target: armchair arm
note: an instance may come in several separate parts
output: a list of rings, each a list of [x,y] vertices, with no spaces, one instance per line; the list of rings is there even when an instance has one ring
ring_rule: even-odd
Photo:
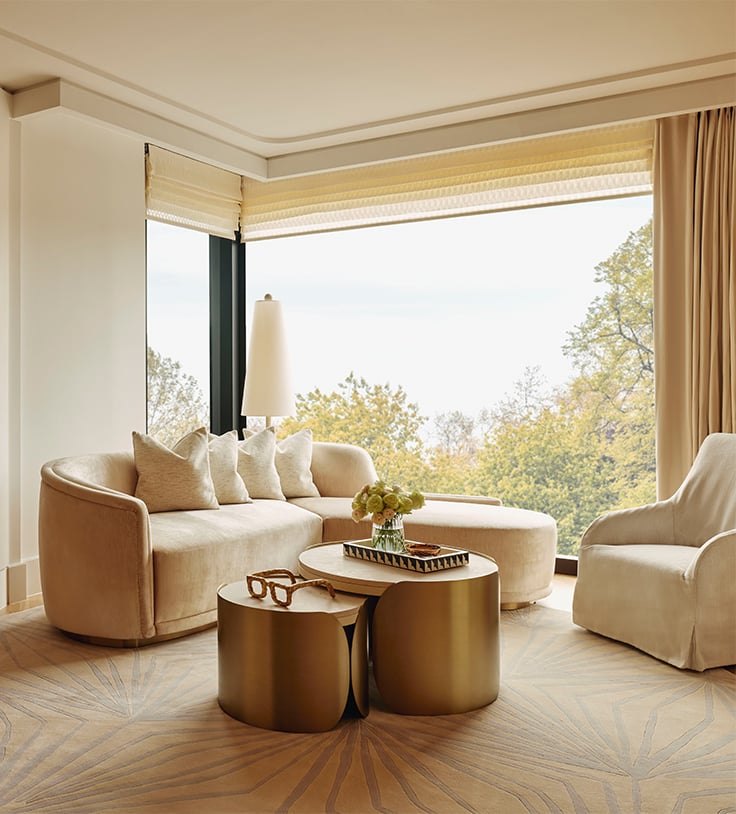
[[[39,503],[39,558],[45,611],[52,624],[71,633],[93,637],[116,639],[142,639],[155,635],[153,604],[153,567],[149,517],[145,504],[131,495],[71,479],[58,473],[53,462],[42,467]]]
[[[670,500],[666,500],[633,508],[612,511],[596,518],[584,533],[581,542],[581,549],[588,546],[599,544],[611,545],[624,544],[674,544],[674,507]]]
[[[692,661],[694,669],[702,670],[714,666],[736,664],[736,629],[733,622],[736,617],[736,584],[733,579],[736,572],[736,528],[716,535],[702,545],[684,573],[685,582],[692,587],[695,598],[695,632],[692,643]]]
[[[488,505],[501,506],[503,502],[498,498],[490,496],[476,495],[466,495],[446,493],[425,493],[424,495],[427,500],[452,502],[472,503]]]
[[[313,442],[311,468],[313,480],[321,496],[330,497],[353,497],[365,484],[377,481],[377,474],[370,454],[363,448],[348,444],[325,442]]]
[[[715,598],[719,601],[725,600],[730,593],[736,600],[736,583],[734,583],[734,574],[736,574],[736,529],[731,529],[716,535],[701,546],[696,556],[685,571],[686,580],[694,579],[699,580],[704,577],[717,580],[721,584],[715,593]]]

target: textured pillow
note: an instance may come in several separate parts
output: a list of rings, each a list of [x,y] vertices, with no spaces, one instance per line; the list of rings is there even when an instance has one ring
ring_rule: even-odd
[[[242,478],[238,473],[237,467],[238,461],[238,439],[236,429],[219,436],[209,434],[209,454],[211,475],[218,503],[225,504],[251,503],[252,501]]]
[[[153,438],[136,432],[132,432],[135,464],[138,475],[135,496],[144,501],[150,512],[219,508],[210,471],[207,429],[201,428],[185,436],[176,444],[175,449],[170,449]]]
[[[276,468],[280,479],[281,489],[286,498],[309,497],[320,497],[319,492],[314,484],[311,471],[312,449],[312,429],[303,429],[277,444],[275,455]]]
[[[275,464],[276,439],[273,426],[251,435],[239,443],[237,469],[245,484],[251,498],[286,500],[281,488],[279,476]]]

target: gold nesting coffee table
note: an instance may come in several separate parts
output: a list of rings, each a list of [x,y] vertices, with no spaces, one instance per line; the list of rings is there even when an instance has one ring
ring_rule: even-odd
[[[400,568],[344,556],[342,543],[328,543],[307,548],[299,557],[299,571],[307,579],[327,579],[338,591],[378,597],[373,614],[370,633],[374,677],[381,696],[389,709],[402,714],[435,715],[465,712],[492,703],[498,695],[500,678],[499,603],[500,596],[498,567],[491,558],[471,552],[467,565],[428,573],[417,573]]]
[[[316,587],[295,592],[289,607],[280,607],[268,598],[258,599],[249,595],[246,581],[223,585],[218,591],[218,701],[225,712],[243,722],[268,729],[296,732],[326,731],[336,725],[346,710],[351,708],[361,716],[368,715],[367,598],[337,592],[334,598]]]

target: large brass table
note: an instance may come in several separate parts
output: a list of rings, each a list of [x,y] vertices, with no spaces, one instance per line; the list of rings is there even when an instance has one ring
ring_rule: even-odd
[[[371,622],[370,636],[374,678],[382,699],[390,710],[403,714],[434,715],[464,712],[487,705],[497,699],[500,679],[499,604],[499,569],[491,558],[471,552],[468,565],[427,573],[418,573],[395,567],[344,556],[342,542],[309,547],[299,557],[299,568],[303,577],[328,579],[338,591],[378,597]]]

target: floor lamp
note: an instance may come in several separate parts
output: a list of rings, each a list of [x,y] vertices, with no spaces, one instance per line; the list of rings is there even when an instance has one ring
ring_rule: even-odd
[[[285,416],[295,413],[295,400],[281,302],[273,299],[270,294],[265,294],[264,299],[256,301],[254,305],[241,414],[245,416],[265,416],[266,427],[270,427],[272,416]]]

